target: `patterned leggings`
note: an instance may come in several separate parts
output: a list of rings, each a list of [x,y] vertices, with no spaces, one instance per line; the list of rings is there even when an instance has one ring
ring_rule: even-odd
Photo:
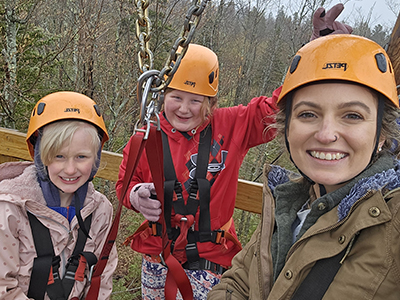
[[[142,299],[147,300],[164,300],[164,289],[167,271],[167,268],[157,262],[152,261],[148,256],[143,256],[142,265],[142,273],[141,277],[142,285]],[[209,291],[211,290],[213,286],[219,283],[221,276],[205,270],[185,270],[186,273],[190,281],[193,291],[195,300],[205,300]],[[179,291],[176,299],[182,299]]]

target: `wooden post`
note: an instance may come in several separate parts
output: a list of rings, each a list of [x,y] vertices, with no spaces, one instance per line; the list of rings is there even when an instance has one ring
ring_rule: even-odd
[[[394,70],[395,78],[397,86],[398,96],[400,93],[400,86],[399,88],[400,82],[400,14],[399,14],[391,35],[387,50],[388,56],[389,56],[393,66]]]

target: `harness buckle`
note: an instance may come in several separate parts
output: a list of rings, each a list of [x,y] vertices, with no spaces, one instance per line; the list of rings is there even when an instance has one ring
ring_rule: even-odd
[[[224,235],[225,231],[220,229],[216,230],[215,229],[216,234],[215,241],[216,244],[221,244],[221,241],[223,237],[224,239]]]
[[[181,223],[182,221],[187,222],[188,220],[186,216],[184,216],[180,219]]]

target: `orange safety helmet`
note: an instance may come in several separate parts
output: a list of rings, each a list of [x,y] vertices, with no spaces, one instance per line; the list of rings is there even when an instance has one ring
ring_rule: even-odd
[[[278,103],[290,92],[303,85],[314,82],[326,80],[340,80],[354,82],[369,87],[383,95],[397,107],[399,107],[399,101],[397,93],[393,68],[389,58],[385,50],[376,43],[366,38],[354,35],[346,34],[337,34],[318,38],[310,42],[301,48],[293,59],[283,84],[282,90],[278,99]]]
[[[219,71],[219,67],[217,55],[213,51],[206,47],[196,44],[189,44],[187,51],[184,56],[168,87],[179,90],[209,97],[215,97],[218,91]]]
[[[31,157],[34,158],[34,146],[31,139],[33,137],[37,134],[37,130],[50,123],[61,120],[70,119],[82,120],[95,125],[102,134],[102,139],[101,143],[102,147],[109,138],[102,115],[98,106],[91,98],[79,93],[68,91],[62,91],[50,94],[39,100],[32,111],[27,134],[26,140]]]

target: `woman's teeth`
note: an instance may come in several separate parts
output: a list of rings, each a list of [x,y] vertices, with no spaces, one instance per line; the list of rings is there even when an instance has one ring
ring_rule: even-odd
[[[338,160],[343,158],[344,156],[345,158],[345,154],[341,153],[328,153],[313,151],[310,152],[310,153],[312,157],[324,160]]]

